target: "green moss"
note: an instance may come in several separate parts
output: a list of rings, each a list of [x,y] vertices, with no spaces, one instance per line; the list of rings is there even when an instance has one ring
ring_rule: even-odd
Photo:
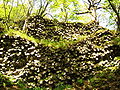
[[[82,85],[84,81],[82,80],[84,79],[78,79],[77,82],[78,83],[81,85]]]
[[[0,73],[0,87],[12,86],[13,84],[13,82],[9,79],[11,78],[7,76]]]
[[[73,87],[70,85],[65,85],[64,83],[60,82],[60,84],[59,82],[54,90],[60,90],[71,89]]]
[[[60,41],[56,41],[49,39],[39,39],[41,40],[37,39],[33,38],[35,37],[29,36],[25,33],[21,31],[18,31],[11,29],[5,33],[8,34],[11,36],[19,36],[24,39],[26,39],[34,43],[36,44],[34,45],[41,44],[42,44],[46,46],[51,47],[54,49],[63,48],[67,48],[68,46],[76,43],[86,39],[88,37],[86,36],[80,36],[76,37],[76,40],[75,41],[71,40],[66,40],[61,38],[63,37],[61,37]]]

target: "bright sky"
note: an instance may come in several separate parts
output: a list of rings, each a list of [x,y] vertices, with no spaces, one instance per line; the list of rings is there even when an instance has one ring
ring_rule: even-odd
[[[99,16],[100,14],[99,19],[100,26],[106,27],[110,29],[114,29],[114,27],[112,26],[107,26],[109,19],[110,14],[108,13],[103,12],[105,11],[99,10],[98,9],[98,14]],[[28,3],[28,0],[14,0],[14,2],[18,2],[17,1],[21,2],[22,1],[24,3]],[[81,2],[79,3],[84,3],[83,0],[78,0]],[[1,4],[3,2],[1,1],[0,1]],[[91,18],[93,18],[92,15]],[[58,13],[57,11],[56,13]],[[37,5],[36,6],[37,8]],[[59,11],[59,10],[58,9],[58,11]],[[52,14],[53,14],[53,13],[52,12]],[[54,14],[55,14],[55,13],[54,12]],[[102,14],[103,13],[105,14]]]

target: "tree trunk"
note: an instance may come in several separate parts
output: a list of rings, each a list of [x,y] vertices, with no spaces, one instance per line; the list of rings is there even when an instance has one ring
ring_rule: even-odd
[[[120,32],[120,16],[118,14],[117,19],[117,31]]]

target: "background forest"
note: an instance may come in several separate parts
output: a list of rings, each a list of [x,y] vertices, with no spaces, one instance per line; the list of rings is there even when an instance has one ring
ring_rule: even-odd
[[[120,52],[120,0],[0,0],[0,90],[119,90],[120,88]]]

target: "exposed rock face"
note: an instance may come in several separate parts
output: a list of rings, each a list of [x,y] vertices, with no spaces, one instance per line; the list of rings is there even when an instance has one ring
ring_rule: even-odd
[[[1,70],[7,69],[8,70],[16,68],[20,68],[21,66],[23,67],[27,61],[29,54],[27,56],[27,50],[28,52],[29,48],[34,46],[34,45],[33,43],[21,38],[20,36],[14,36],[4,35],[0,37],[0,52],[1,62],[3,65],[2,67],[1,65]]]
[[[28,19],[28,24],[27,26],[28,30],[27,34],[30,36],[32,36],[39,39],[43,38],[48,39],[53,39],[57,41],[59,41],[61,36],[62,38],[66,39],[70,39],[71,38],[73,34],[86,35],[88,35],[98,30],[103,29],[105,29],[96,24],[96,22],[94,22],[94,21],[90,23],[85,25],[82,23],[69,23],[59,22],[47,19],[42,18],[38,16],[34,16],[36,17],[32,17]]]
[[[53,89],[56,85],[55,84],[62,82],[66,84],[71,84],[81,78],[86,78],[91,75],[94,75],[97,71],[115,64],[111,64],[116,54],[120,55],[118,52],[114,53],[115,51],[120,50],[120,46],[114,46],[110,44],[111,40],[115,37],[112,33],[112,32],[108,30],[104,30],[101,32],[97,32],[98,30],[105,29],[93,23],[86,25],[85,25],[81,23],[65,23],[55,22],[51,20],[44,19],[37,16],[29,19],[28,30],[27,34],[36,38],[41,39],[48,39],[50,38],[59,41],[61,36],[65,39],[68,39],[68,37],[72,37],[73,34],[85,35],[89,35],[89,36],[86,40],[78,42],[72,45],[68,46],[68,48],[64,49],[63,48],[59,48],[55,50],[51,50],[50,47],[45,46],[39,43],[37,47],[33,43],[18,36],[1,35],[0,40],[0,71],[4,74],[9,74],[13,76],[19,78],[20,78],[30,86],[35,87],[35,86],[44,87],[53,87]],[[102,62],[100,61],[104,61],[106,62],[100,65],[98,65]],[[108,66],[104,66],[107,62]],[[119,65],[119,61],[114,61],[118,63]],[[11,73],[8,73],[8,71],[11,71]]]

